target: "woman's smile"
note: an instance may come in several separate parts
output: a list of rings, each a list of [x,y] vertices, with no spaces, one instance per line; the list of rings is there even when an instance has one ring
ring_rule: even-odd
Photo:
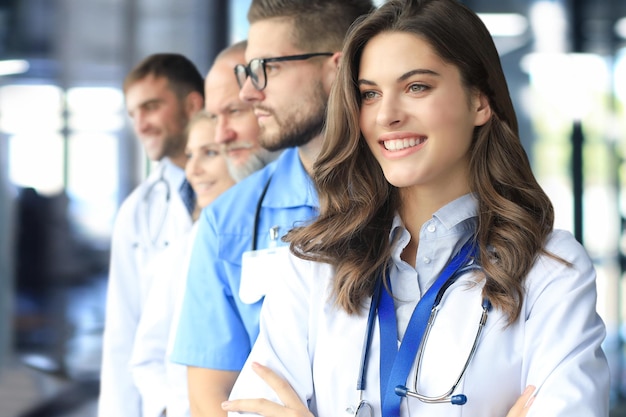
[[[413,137],[401,139],[393,139],[383,140],[382,143],[384,148],[389,151],[399,151],[408,148],[412,148],[422,144],[428,139],[422,136],[423,137]]]

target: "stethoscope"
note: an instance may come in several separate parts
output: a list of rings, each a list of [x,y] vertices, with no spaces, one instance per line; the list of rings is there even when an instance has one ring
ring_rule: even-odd
[[[139,228],[142,236],[147,239],[141,239],[153,248],[157,247],[159,237],[161,236],[170,205],[171,191],[169,182],[165,178],[165,171],[166,167],[164,164],[160,169],[159,177],[153,183],[149,185],[142,198],[141,204],[144,205],[143,216],[140,215],[139,210],[137,210],[137,224],[144,226]],[[153,228],[154,222],[151,217],[154,203],[152,200],[155,196],[159,196],[164,195],[164,207],[155,228]],[[141,218],[143,222],[139,222]],[[166,241],[163,245],[167,245]],[[162,191],[157,190],[162,189]]]
[[[439,396],[429,396],[418,393],[417,385],[424,351],[431,330],[438,312],[441,307],[441,301],[447,289],[462,275],[473,270],[481,269],[480,265],[475,261],[475,257],[471,257],[467,263],[454,272],[437,293],[431,310],[426,329],[420,342],[417,355],[415,375],[412,390],[403,385],[395,386],[395,394],[402,397],[410,396],[426,403],[449,403],[461,406],[467,402],[467,397],[463,394],[453,394],[463,377],[475,353],[490,310],[492,306],[489,300],[484,298],[481,305],[482,311],[479,323],[471,349],[463,367],[457,378],[449,390]],[[358,380],[357,381],[357,391],[359,391],[359,404],[355,409],[351,408],[347,410],[357,417],[368,417],[372,415],[372,409],[368,402],[362,399],[365,388],[365,378],[369,352],[375,322],[378,312],[382,291],[386,291],[382,285],[382,279],[378,279],[369,309]]]
[[[257,250],[258,246],[257,232],[259,227],[260,213],[262,205],[272,179],[272,176],[270,175],[257,201],[254,217],[252,232],[251,249],[253,252]],[[279,227],[274,225],[270,230],[270,241],[276,241],[278,237],[278,233]]]

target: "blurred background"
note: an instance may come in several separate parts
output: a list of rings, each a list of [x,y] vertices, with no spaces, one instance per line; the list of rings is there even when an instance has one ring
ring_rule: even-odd
[[[156,52],[178,52],[190,57],[205,75],[215,55],[223,46],[246,37],[248,0],[0,0],[0,417],[95,416],[110,238],[113,220],[120,203],[151,169],[131,132],[120,85],[127,71],[146,55]],[[556,227],[572,231],[588,250],[597,267],[598,309],[608,328],[605,349],[611,363],[613,416],[626,415],[622,410],[626,389],[624,342],[626,330],[626,295],[623,275],[626,269],[626,169],[626,0],[463,0],[483,18],[496,41],[519,118],[521,135],[538,179],[556,206]]]

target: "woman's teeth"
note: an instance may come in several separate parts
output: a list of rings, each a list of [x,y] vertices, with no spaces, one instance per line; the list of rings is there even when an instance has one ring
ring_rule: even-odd
[[[385,149],[392,151],[402,150],[407,148],[416,146],[424,142],[426,138],[407,138],[405,139],[401,139],[387,140],[383,142]]]

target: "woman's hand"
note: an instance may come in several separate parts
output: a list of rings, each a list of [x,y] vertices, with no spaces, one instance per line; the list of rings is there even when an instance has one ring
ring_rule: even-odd
[[[534,399],[535,398],[533,394],[536,389],[533,385],[528,385],[522,394],[507,414],[507,417],[525,417]]]
[[[246,399],[227,401],[222,404],[223,410],[230,412],[239,412],[254,413],[266,417],[313,417],[308,408],[300,399],[291,386],[282,378],[268,368],[253,361],[252,367],[256,374],[260,376],[273,390],[284,405],[279,404],[265,399]],[[515,414],[507,417],[519,417]],[[523,413],[518,416],[523,416]]]
[[[237,412],[252,413],[267,417],[314,417],[306,405],[302,403],[300,399],[291,386],[284,379],[280,377],[270,369],[255,362],[251,365],[256,374],[260,376],[274,391],[284,406],[265,399],[244,399],[227,401],[222,404],[222,409],[229,412]],[[527,387],[507,414],[506,417],[525,417],[534,399],[533,393],[537,389],[531,385]]]

